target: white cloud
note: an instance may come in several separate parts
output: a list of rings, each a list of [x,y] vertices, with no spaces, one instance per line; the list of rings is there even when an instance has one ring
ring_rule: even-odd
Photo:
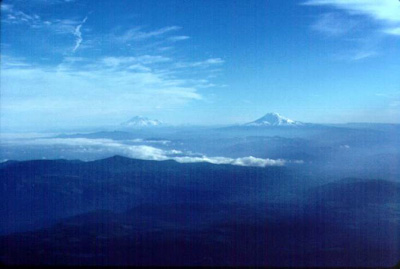
[[[110,67],[119,67],[123,66],[126,67],[140,64],[145,65],[150,64],[148,65],[159,63],[167,62],[171,61],[171,59],[167,57],[159,55],[140,55],[142,56],[132,57],[105,57],[102,59],[102,63]]]
[[[75,42],[74,46],[72,50],[73,53],[79,48],[83,40],[82,37],[81,28],[86,21],[87,17],[82,21],[80,21],[69,19],[50,19],[46,20],[36,14],[29,14],[13,7],[14,6],[8,5],[2,5],[2,12],[6,13],[2,16],[2,23],[10,25],[26,25],[37,31],[48,31],[53,34],[60,35],[73,35],[75,38]]]
[[[140,72],[150,72],[151,70],[152,69],[141,64],[132,64],[134,65],[129,65],[128,68],[130,70],[134,70]]]
[[[33,4],[48,5],[54,5],[58,4],[71,3],[77,1],[75,0],[31,0],[28,2],[32,2]],[[26,1],[21,1],[25,3],[23,4],[26,4]]]
[[[400,27],[400,2],[395,0],[308,0],[304,4],[308,5],[331,6],[345,11],[351,15],[362,15],[367,16],[377,22],[381,24],[384,29],[383,32],[390,34],[397,34],[397,30],[393,32],[393,29]]]
[[[74,53],[79,47],[83,40],[81,30],[81,28],[86,21],[87,21],[88,17],[86,16],[78,26],[76,26],[74,33],[75,38],[76,36],[76,42],[74,47],[72,51]]]
[[[11,56],[5,55],[0,55],[1,63],[1,67],[4,68],[22,68],[31,67],[31,64],[26,63],[23,58],[9,57]]]
[[[270,159],[266,159],[256,158],[252,156],[248,156],[250,157],[239,158],[235,159],[232,163],[233,165],[248,166],[256,166],[260,167],[271,166],[283,166],[285,163],[285,161],[281,159],[276,160]]]
[[[390,109],[391,108],[399,109],[400,107],[400,100],[396,100],[392,101],[389,105]]]
[[[190,154],[186,156],[180,156],[186,154],[181,151],[172,149],[173,150],[165,150],[146,145],[131,145],[125,144],[109,139],[97,139],[75,138],[37,138],[39,139],[27,140],[18,140],[18,144],[50,146],[53,145],[65,145],[73,147],[77,147],[80,151],[88,152],[93,151],[99,152],[99,149],[113,155],[118,154],[138,159],[163,161],[164,160],[174,160],[181,163],[189,163],[206,162],[214,164],[227,164],[241,166],[252,166],[256,167],[277,166],[284,166],[287,161],[280,159],[268,159],[256,158],[251,156],[240,158],[217,157],[199,156],[191,156]],[[8,143],[16,143],[11,141]]]
[[[203,61],[191,62],[178,62],[176,65],[177,68],[198,67],[203,68],[220,65],[224,64],[225,61],[223,59],[219,58],[211,58]]]
[[[43,23],[46,28],[51,30],[55,33],[60,34],[76,35],[75,34],[77,28],[82,22],[80,21],[68,19],[57,19],[55,20],[44,21]]]
[[[6,12],[8,12],[12,10],[13,6],[9,4],[7,4],[1,3],[1,11]]]
[[[169,27],[165,27],[152,31],[142,31],[140,27],[133,28],[128,30],[122,34],[120,35],[115,34],[115,33],[112,35],[114,40],[115,41],[119,42],[124,43],[131,41],[137,41],[144,40],[146,39],[159,37],[171,32],[177,31],[181,29],[181,27],[177,26],[167,26]]]
[[[321,14],[314,24],[311,26],[313,30],[315,30],[329,36],[339,36],[347,33],[354,28],[357,24],[356,22],[348,19],[342,16],[341,14],[337,13],[323,13],[325,14]]]
[[[387,107],[391,112],[391,114],[399,114],[400,102],[400,92],[398,91],[396,92],[384,93],[380,93],[374,94],[377,96],[385,99],[384,102],[385,102]],[[392,112],[396,112],[397,113],[392,113]]]
[[[6,16],[2,16],[2,22],[9,24],[27,24],[31,26],[32,27],[38,27],[42,22],[40,18],[41,17],[36,14],[34,14],[30,15],[18,10],[16,10],[11,6],[9,5],[4,9],[2,5],[2,11],[7,13]]]
[[[180,41],[186,40],[191,38],[188,36],[173,36],[167,39],[171,40],[169,41],[175,41],[173,42]]]
[[[400,1],[390,0],[308,0],[302,4],[312,6],[324,6],[335,9],[335,12],[321,14],[311,28],[332,37],[344,37],[343,41],[348,43],[345,49],[335,55],[335,59],[350,61],[358,61],[368,59],[383,53],[381,46],[383,39],[389,35],[394,36],[400,36]]]
[[[341,52],[334,55],[334,58],[341,61],[348,61],[350,62],[355,61],[359,61],[367,59],[378,56],[379,54],[378,52],[372,49],[364,48],[357,48],[359,49],[350,50]]]
[[[293,160],[289,161],[290,163],[299,164],[304,164],[304,160]]]
[[[223,62],[225,61],[220,58],[211,58],[209,59],[205,60],[207,61],[200,62],[197,64],[204,65],[213,65],[217,64],[217,65],[225,63]]]
[[[80,22],[75,20],[65,19],[60,19],[46,20],[42,19],[39,15],[35,14],[28,14],[20,10],[15,8],[11,5],[3,4],[1,10],[6,13],[2,17],[2,22],[6,24],[23,25],[27,25],[32,28],[39,29],[47,29],[52,31],[58,34],[74,34],[76,27]]]
[[[352,60],[356,61],[372,57],[376,56],[378,53],[374,51],[359,51],[352,56]]]
[[[392,28],[388,28],[383,31],[386,33],[392,35],[399,35],[400,37],[400,27],[394,27]]]

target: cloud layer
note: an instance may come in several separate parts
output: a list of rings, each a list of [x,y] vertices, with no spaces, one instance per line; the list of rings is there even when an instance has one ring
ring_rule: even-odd
[[[137,59],[105,58],[95,63],[87,63],[86,69],[77,70],[65,64],[56,69],[18,64],[16,63],[9,65],[3,62],[2,71],[2,85],[3,89],[2,96],[3,101],[2,112],[10,116],[20,113],[27,113],[27,119],[34,116],[41,117],[46,121],[46,114],[58,120],[69,120],[78,117],[84,122],[86,118],[90,120],[108,115],[120,120],[129,115],[141,114],[161,108],[172,108],[192,100],[201,100],[201,95],[197,92],[196,85],[189,81],[150,70],[152,68],[139,62],[154,61],[159,58],[148,57],[147,60]],[[130,65],[125,69],[120,65]],[[84,67],[85,63],[81,61],[79,64]]]
[[[49,146],[60,145],[66,148],[71,147],[71,150],[76,150],[84,152],[100,152],[107,153],[110,155],[122,155],[133,158],[147,160],[154,160],[158,161],[169,160],[174,160],[180,163],[189,163],[206,162],[214,164],[227,164],[241,166],[266,167],[267,166],[283,166],[288,162],[281,159],[264,159],[251,156],[239,158],[217,157],[211,157],[203,155],[194,155],[190,153],[186,153],[179,150],[171,149],[162,149],[147,145],[134,145],[121,143],[110,139],[97,139],[75,138],[39,138],[31,140],[19,140],[18,145],[32,145]],[[16,142],[10,141],[11,144]]]

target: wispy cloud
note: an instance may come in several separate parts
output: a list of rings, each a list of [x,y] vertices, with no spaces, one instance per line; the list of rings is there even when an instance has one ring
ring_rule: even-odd
[[[2,5],[2,10],[5,14],[2,14],[2,23],[13,25],[26,25],[32,28],[40,30],[47,30],[53,33],[57,34],[61,34],[74,35],[76,38],[76,44],[81,43],[81,32],[80,30],[82,26],[86,21],[87,17],[82,21],[80,21],[73,19],[45,19],[37,14],[24,12],[18,9],[11,5]]]
[[[385,28],[384,32],[391,35],[400,36],[400,27],[394,27],[386,29]]]
[[[161,57],[144,56],[134,58],[102,58],[95,61],[77,57],[67,57],[63,65],[55,68],[47,67],[31,66],[21,61],[2,62],[2,116],[10,121],[14,117],[24,115],[24,119],[31,122],[39,121],[43,123],[51,118],[64,122],[70,121],[76,117],[82,118],[81,123],[101,122],[105,123],[131,115],[153,112],[159,108],[167,109],[183,105],[193,100],[201,100],[202,96],[198,91],[197,85],[191,80],[153,71],[149,68],[158,61],[165,60]]]
[[[334,55],[334,59],[342,61],[350,61],[348,62],[355,61],[359,61],[370,58],[375,57],[379,55],[379,53],[371,48],[371,49],[364,48],[360,47],[361,48],[341,52]]]
[[[378,53],[374,51],[359,51],[355,53],[354,54],[351,59],[356,61],[368,58],[373,57],[377,55],[378,55]]]
[[[167,26],[169,27],[164,27],[156,30],[150,31],[144,31],[139,27],[133,28],[128,30],[122,34],[119,35],[115,33],[112,36],[114,40],[118,42],[125,43],[131,41],[139,41],[147,39],[159,37],[163,36],[168,33],[180,30],[182,28],[178,26]]]
[[[336,59],[350,61],[358,61],[368,59],[382,54],[381,46],[383,42],[384,37],[391,36],[400,36],[400,2],[392,0],[382,0],[378,1],[374,0],[308,0],[302,4],[310,6],[324,6],[337,10],[321,14],[311,27],[314,30],[324,34],[330,37],[341,38],[349,44],[350,48],[344,49],[333,57]]]
[[[55,5],[67,3],[72,3],[76,1],[77,0],[31,0],[28,2],[31,2],[35,4],[46,5]],[[25,5],[26,2],[27,1],[23,1]]]
[[[1,10],[6,14],[2,14],[2,22],[8,24],[27,24],[32,26],[33,27],[37,27],[42,24],[42,22],[41,18],[37,14],[33,14],[31,15],[16,9],[11,5],[2,5],[2,6]]]
[[[400,114],[400,91],[396,91],[398,92],[380,93],[379,93],[374,94],[378,97],[383,98],[385,102],[388,109],[397,112],[396,114]]]
[[[179,41],[181,41],[186,40],[191,38],[188,36],[173,36],[168,38],[169,40],[174,42]]]
[[[191,62],[180,62],[176,63],[176,67],[178,68],[197,67],[205,67],[216,66],[224,64],[225,61],[223,59],[219,58],[210,58],[208,59],[203,61]]]
[[[400,35],[400,34],[397,30],[400,26],[400,2],[395,0],[328,0],[310,0],[303,3],[307,5],[330,6],[335,8],[340,9],[346,12],[350,15],[362,15],[367,16],[375,21],[381,25],[383,33],[394,35]]]
[[[1,3],[1,11],[4,12],[8,12],[12,10],[13,6],[9,4],[7,4]]]
[[[79,47],[83,40],[81,30],[81,28],[86,21],[87,21],[88,17],[86,16],[78,26],[76,26],[74,33],[75,38],[76,36],[76,42],[74,47],[72,51],[74,53]]]
[[[339,13],[335,13],[331,12],[332,13],[327,13],[321,14],[312,26],[311,25],[312,29],[326,35],[335,37],[343,35],[347,33],[353,29],[358,24],[353,20],[351,20],[343,16]]]
[[[140,64],[146,65],[150,64],[163,63],[171,61],[172,60],[168,57],[163,56],[159,55],[140,55],[142,56],[132,57],[131,56],[125,57],[104,57],[102,60],[102,64],[103,62],[106,66],[115,67],[128,67],[128,68],[133,65]]]

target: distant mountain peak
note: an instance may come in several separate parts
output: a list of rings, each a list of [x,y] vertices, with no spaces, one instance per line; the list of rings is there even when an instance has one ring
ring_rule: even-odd
[[[262,117],[252,122],[245,124],[247,126],[298,126],[303,125],[303,123],[293,120],[290,119],[280,115],[279,113],[273,112],[272,113],[268,113],[266,114]]]
[[[145,127],[153,127],[162,125],[162,122],[158,120],[154,119],[150,119],[146,117],[140,116],[136,116],[127,121],[122,123],[121,125],[125,127],[132,127],[136,128]]]

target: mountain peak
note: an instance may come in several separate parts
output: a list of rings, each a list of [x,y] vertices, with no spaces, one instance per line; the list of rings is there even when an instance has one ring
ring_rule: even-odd
[[[158,120],[154,119],[150,119],[146,117],[140,116],[136,116],[121,124],[122,126],[127,127],[132,127],[136,128],[145,127],[151,127],[158,126],[162,125],[162,122]]]
[[[295,121],[280,115],[279,113],[273,112],[272,113],[268,113],[266,114],[262,117],[252,122],[245,124],[247,126],[296,126],[303,125],[301,122]]]

